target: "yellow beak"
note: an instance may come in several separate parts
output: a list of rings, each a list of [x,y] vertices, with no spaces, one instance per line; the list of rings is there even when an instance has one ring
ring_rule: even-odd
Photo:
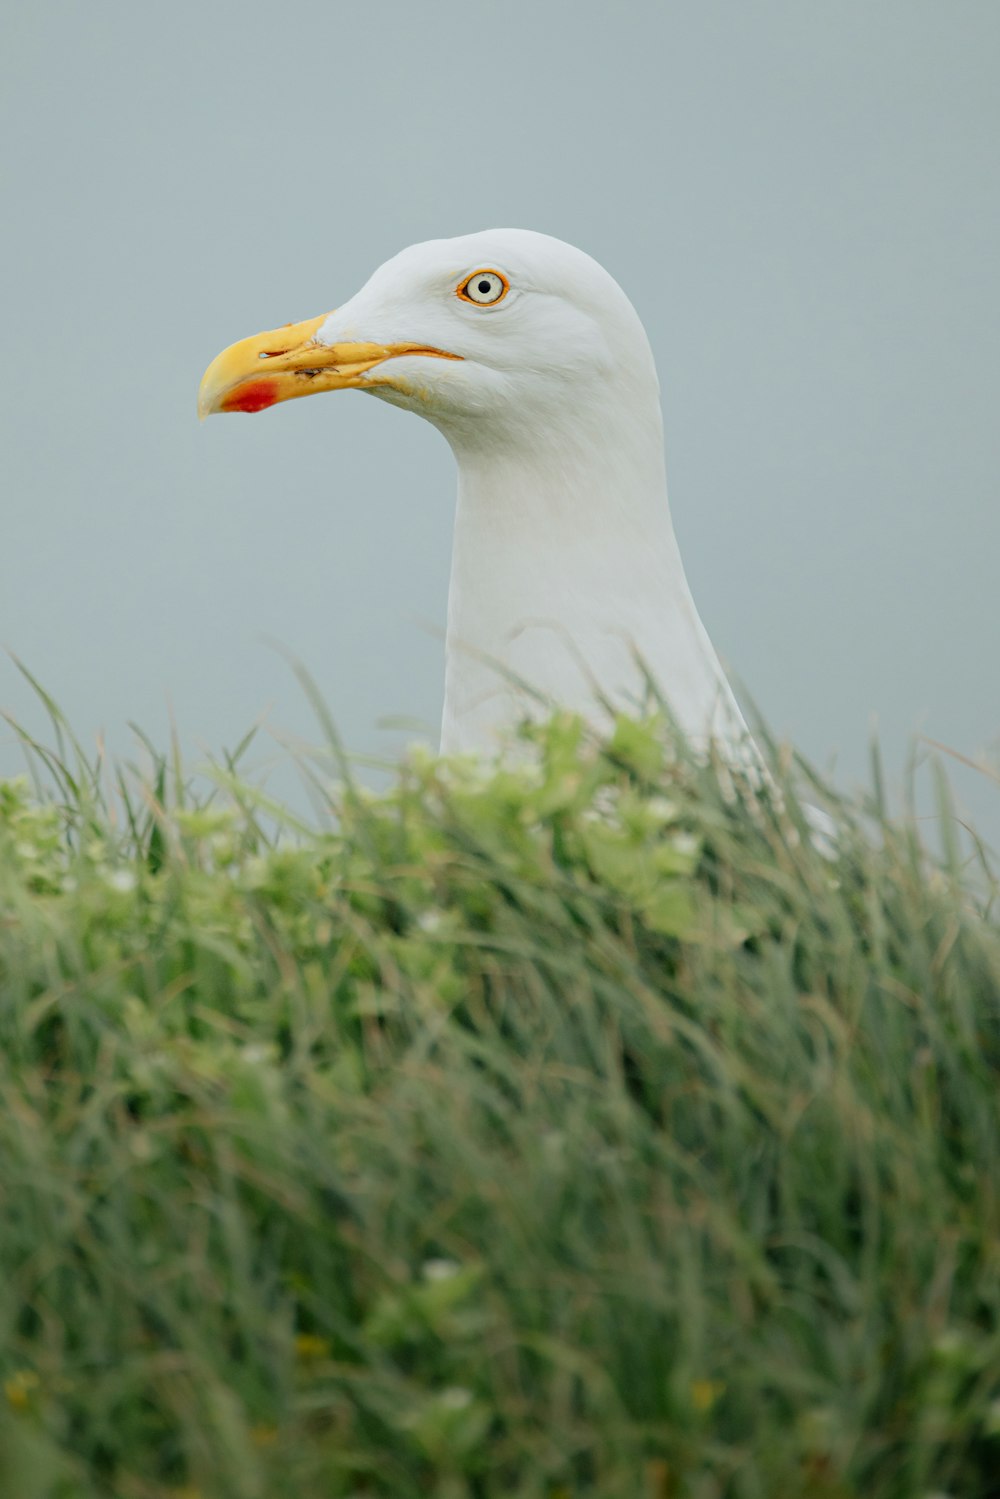
[[[201,381],[198,406],[199,418],[219,412],[256,412],[279,402],[327,390],[394,382],[388,377],[369,379],[369,372],[393,358],[407,354],[459,360],[462,356],[418,344],[404,343],[388,345],[354,342],[326,345],[315,342],[315,335],[326,320],[325,315],[247,338],[228,347],[211,362]]]

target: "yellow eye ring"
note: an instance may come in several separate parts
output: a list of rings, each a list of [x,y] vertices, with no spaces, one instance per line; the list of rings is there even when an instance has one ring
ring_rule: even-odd
[[[457,288],[456,295],[462,300],[476,306],[495,306],[504,298],[509,290],[509,281],[503,273],[491,268],[484,268],[474,272]]]

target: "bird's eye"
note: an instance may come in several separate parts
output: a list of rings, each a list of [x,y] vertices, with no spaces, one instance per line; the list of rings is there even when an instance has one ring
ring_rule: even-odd
[[[483,269],[475,272],[458,288],[457,295],[462,299],[483,306],[495,304],[503,298],[509,289],[509,283],[503,275],[495,270]]]

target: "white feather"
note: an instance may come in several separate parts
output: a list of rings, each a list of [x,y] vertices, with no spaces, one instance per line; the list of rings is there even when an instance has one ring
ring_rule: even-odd
[[[692,599],[675,538],[667,500],[659,391],[654,362],[642,324],[620,286],[591,257],[561,241],[529,231],[505,229],[412,246],[381,267],[355,297],[325,321],[318,341],[418,342],[462,356],[458,361],[415,356],[393,359],[373,374],[371,391],[432,421],[448,439],[458,461],[458,495],[448,615],[442,748],[446,751],[492,750],[526,705],[510,674],[555,701],[598,719],[602,696],[626,708],[643,697],[641,662],[653,676],[683,729],[695,742],[713,738],[742,759],[749,734]],[[511,291],[495,306],[472,306],[454,294],[463,277],[485,267],[504,273]]]

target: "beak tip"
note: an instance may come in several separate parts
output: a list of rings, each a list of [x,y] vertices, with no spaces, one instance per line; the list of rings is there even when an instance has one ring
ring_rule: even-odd
[[[197,414],[199,422],[203,422],[206,418],[219,410],[219,392],[218,381],[212,378],[213,368],[211,365],[203,376],[198,389],[197,406]]]

